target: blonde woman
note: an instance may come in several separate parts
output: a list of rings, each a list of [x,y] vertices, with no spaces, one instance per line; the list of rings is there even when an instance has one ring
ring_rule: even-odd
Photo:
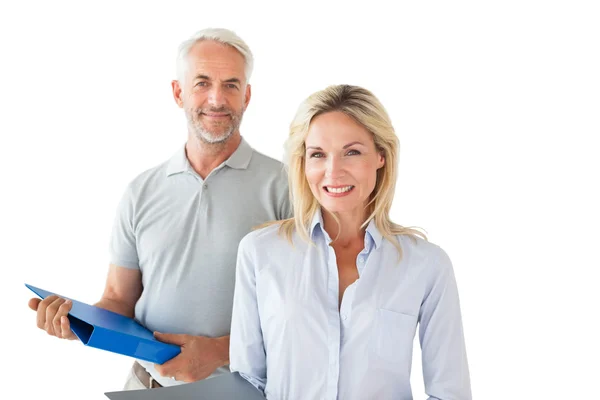
[[[393,223],[389,217],[397,174],[398,140],[385,109],[371,92],[357,86],[337,85],[315,93],[302,103],[292,123],[286,146],[290,188],[294,210],[294,218],[278,222],[248,234],[239,244],[230,345],[230,370],[238,372],[262,391],[268,399],[330,399],[355,400],[412,399],[410,377],[414,334],[418,325],[425,387],[429,399],[452,400],[471,400],[470,383],[457,288],[450,259],[441,248],[427,241],[420,232]]]

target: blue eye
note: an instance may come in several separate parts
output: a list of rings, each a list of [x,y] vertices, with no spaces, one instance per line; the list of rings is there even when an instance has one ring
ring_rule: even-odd
[[[349,150],[347,153],[347,155],[360,155],[361,153],[357,150],[356,150],[352,149],[354,150]]]
[[[198,86],[206,86],[207,84],[207,82],[203,81],[199,82],[195,85]]]
[[[315,152],[309,155],[310,158],[323,158],[324,156],[325,155],[321,152]]]

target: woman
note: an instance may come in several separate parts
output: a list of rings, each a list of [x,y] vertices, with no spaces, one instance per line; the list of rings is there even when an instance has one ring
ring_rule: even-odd
[[[443,250],[426,241],[420,232],[394,224],[389,217],[397,173],[398,140],[385,109],[371,92],[357,86],[340,85],[329,87],[310,96],[300,107],[292,124],[286,145],[294,218],[276,223],[248,234],[239,245],[230,345],[230,369],[238,372],[272,399],[340,399],[345,400],[386,399],[412,399],[410,380],[413,340],[418,323],[426,391],[431,399],[471,400],[469,376],[458,295],[451,262]]]

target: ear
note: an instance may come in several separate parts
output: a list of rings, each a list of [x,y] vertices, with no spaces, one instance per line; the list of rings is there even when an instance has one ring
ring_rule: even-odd
[[[251,85],[247,83],[246,88],[244,102],[244,111],[245,111],[249,104],[251,97]]]
[[[385,164],[385,158],[384,153],[383,151],[379,151],[378,154],[378,164],[377,169],[378,169],[382,168]]]
[[[178,80],[173,80],[171,83],[173,96],[175,101],[180,108],[183,108],[182,92],[182,88]]]

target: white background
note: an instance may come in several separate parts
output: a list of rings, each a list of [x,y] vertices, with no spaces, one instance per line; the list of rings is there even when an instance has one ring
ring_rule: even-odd
[[[171,98],[170,88],[177,45],[197,30],[208,26],[232,28],[249,43],[256,57],[252,99],[241,132],[256,149],[280,160],[289,124],[299,103],[311,93],[334,83],[359,84],[373,91],[386,105],[401,140],[400,175],[392,217],[401,224],[423,226],[432,241],[445,248],[453,261],[460,292],[474,398],[483,400],[597,398],[599,346],[598,309],[599,227],[600,43],[600,15],[596,1],[503,1],[393,2],[297,2],[293,4],[196,0],[192,2],[89,2],[37,1],[3,2],[0,11],[0,158],[1,302],[5,311],[1,325],[2,356],[0,380],[1,390],[16,388],[33,398],[70,399],[105,399],[103,392],[121,389],[131,362],[129,358],[49,337],[35,327],[35,314],[26,307],[31,294],[22,284],[26,282],[91,303],[100,299],[107,271],[109,234],[116,205],[127,183],[142,171],[170,157],[186,138],[184,117]],[[415,399],[425,399],[417,341],[412,381]]]

